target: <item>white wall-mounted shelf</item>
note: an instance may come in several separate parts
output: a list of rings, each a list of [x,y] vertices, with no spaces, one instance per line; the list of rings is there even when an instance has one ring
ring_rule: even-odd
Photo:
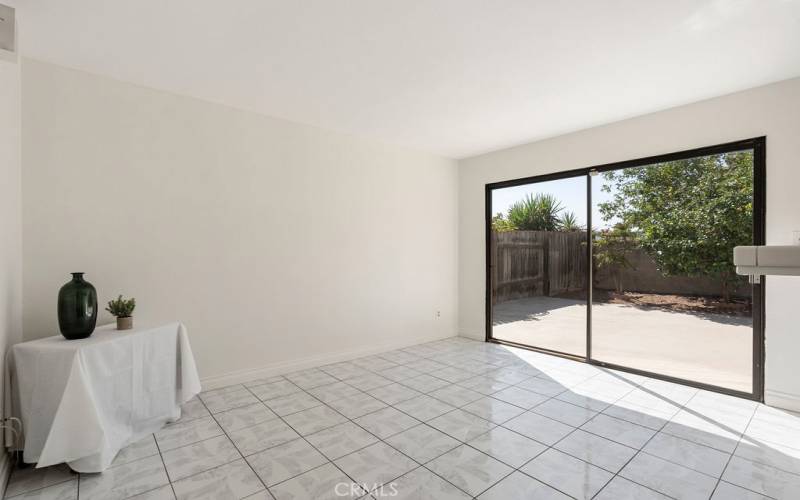
[[[766,245],[764,246],[739,246],[734,248],[734,264],[739,275],[790,275],[795,276],[800,275],[800,246],[792,245]]]

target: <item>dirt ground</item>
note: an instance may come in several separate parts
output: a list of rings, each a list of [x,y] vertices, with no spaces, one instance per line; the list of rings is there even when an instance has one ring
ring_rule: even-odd
[[[636,292],[625,292],[619,293],[611,291],[596,291],[592,294],[595,300],[607,303],[618,304],[630,304],[645,307],[650,307],[675,311],[686,311],[745,316],[749,316],[751,312],[751,304],[749,300],[733,298],[731,302],[724,302],[718,297],[704,297],[680,295],[658,294],[651,294]]]
[[[751,316],[751,303],[750,299],[735,298],[726,303],[719,297],[711,297],[633,292],[619,292],[595,289],[593,293],[593,302],[600,303],[630,305],[643,308],[651,308],[674,312],[696,312],[737,316]],[[556,297],[570,299],[580,299],[585,297],[585,292],[572,292],[565,294],[560,294]]]

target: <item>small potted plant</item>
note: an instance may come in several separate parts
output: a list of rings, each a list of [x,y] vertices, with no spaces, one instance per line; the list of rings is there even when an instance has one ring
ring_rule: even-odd
[[[132,329],[133,325],[133,319],[131,315],[135,308],[136,303],[135,298],[123,299],[123,295],[119,295],[117,299],[109,301],[105,311],[107,311],[116,317],[117,329],[120,330],[125,330]]]

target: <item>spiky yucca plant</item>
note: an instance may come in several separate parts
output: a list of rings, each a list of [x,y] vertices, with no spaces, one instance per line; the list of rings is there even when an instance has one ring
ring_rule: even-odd
[[[509,223],[519,230],[546,231],[558,231],[560,224],[559,214],[563,209],[561,203],[551,194],[540,193],[535,195],[529,194],[521,200],[515,203],[509,208],[507,219]]]
[[[578,231],[582,229],[578,223],[577,218],[574,212],[570,211],[562,213],[559,219],[559,230],[562,231],[569,232]]]

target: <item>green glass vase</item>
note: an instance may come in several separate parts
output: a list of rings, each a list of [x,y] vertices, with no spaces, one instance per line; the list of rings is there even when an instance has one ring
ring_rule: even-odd
[[[82,272],[75,272],[71,281],[62,286],[58,295],[58,318],[60,330],[63,336],[70,340],[86,338],[90,336],[95,328],[97,317],[97,295],[95,287],[90,283],[84,280]]]

